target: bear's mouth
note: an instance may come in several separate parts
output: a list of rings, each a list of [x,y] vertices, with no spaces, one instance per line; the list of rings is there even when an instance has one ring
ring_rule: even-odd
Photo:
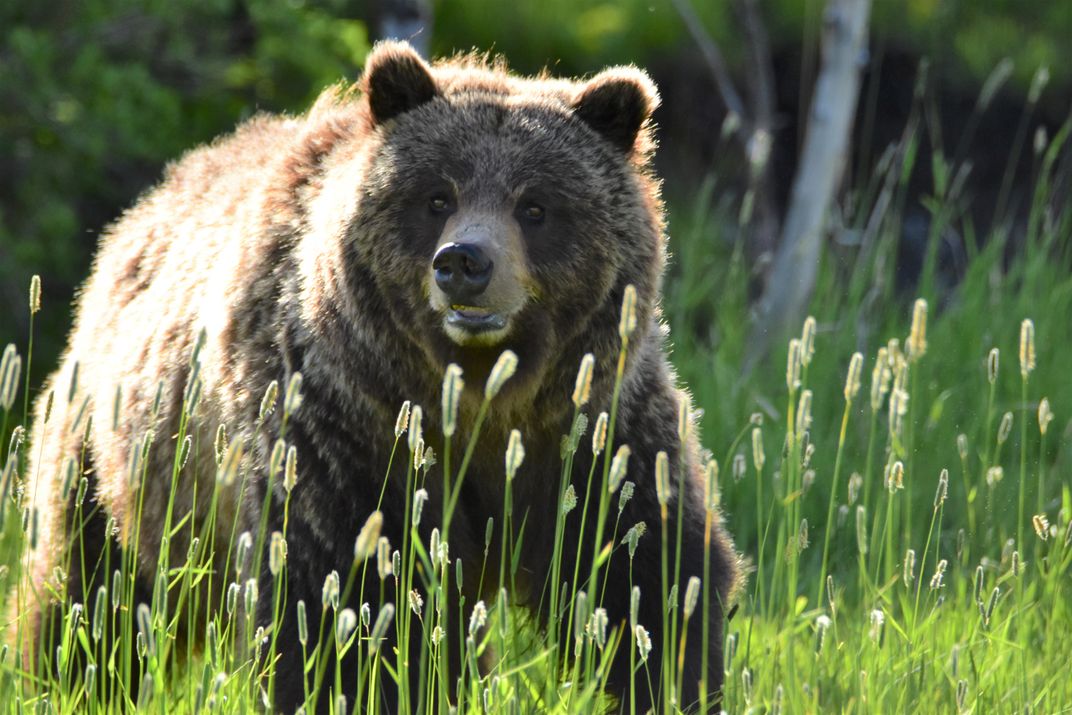
[[[446,321],[449,326],[467,331],[476,334],[503,330],[507,325],[508,317],[481,307],[453,304],[447,312]]]

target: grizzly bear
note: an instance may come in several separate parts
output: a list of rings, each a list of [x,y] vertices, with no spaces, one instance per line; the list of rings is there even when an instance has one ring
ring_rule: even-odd
[[[715,694],[722,683],[722,625],[738,571],[736,554],[719,518],[705,528],[704,476],[694,428],[682,442],[678,424],[689,403],[668,362],[659,302],[666,252],[663,208],[651,166],[657,90],[646,74],[633,67],[610,68],[586,80],[517,77],[498,62],[471,55],[429,65],[403,42],[376,45],[357,86],[327,89],[305,115],[255,116],[227,137],[190,152],[103,236],[92,274],[80,295],[68,351],[45,391],[55,394],[51,414],[39,400],[28,495],[40,526],[28,567],[41,585],[70,554],[85,561],[67,566],[65,589],[40,590],[87,604],[105,576],[97,565],[111,525],[121,550],[138,555],[136,598],[150,601],[164,543],[172,564],[181,562],[206,512],[195,496],[211,493],[219,470],[211,444],[218,425],[225,425],[232,444],[243,444],[242,478],[227,481],[219,505],[215,580],[227,583],[235,531],[287,531],[285,602],[275,640],[275,707],[290,713],[304,702],[306,680],[293,605],[304,600],[310,623],[319,623],[325,575],[350,571],[356,537],[370,512],[382,510],[382,533],[400,545],[409,526],[406,459],[391,460],[396,417],[404,400],[423,406],[423,437],[437,456],[444,450],[441,392],[444,370],[455,363],[464,375],[454,444],[466,445],[485,400],[483,384],[504,350],[517,356],[516,372],[489,404],[457,503],[450,535],[450,559],[464,562],[464,602],[495,598],[501,584],[477,573],[500,574],[498,529],[489,549],[484,525],[504,512],[503,455],[513,429],[521,431],[527,456],[511,482],[513,525],[524,525],[512,602],[547,622],[550,562],[559,507],[562,439],[575,423],[571,392],[583,357],[595,356],[587,415],[611,411],[616,378],[621,378],[613,435],[605,455],[629,445],[628,477],[636,486],[619,522],[648,526],[632,557],[612,550],[602,602],[612,628],[629,627],[632,583],[640,587],[638,621],[651,635],[654,693],[673,685],[659,681],[663,619],[660,524],[681,537],[679,593],[691,577],[711,574],[701,590],[712,614],[706,659],[700,617],[688,621],[680,706],[695,706],[702,677]],[[582,538],[580,508],[565,521],[563,562],[590,573],[592,520]],[[420,535],[428,539],[444,506],[442,465],[431,465]],[[606,679],[613,698],[630,698],[629,647],[635,632],[627,631]],[[582,447],[571,471],[578,500],[599,503],[600,471],[586,484],[594,456]],[[273,381],[283,390],[297,372],[302,377],[300,408],[272,410],[262,396]],[[277,436],[296,451],[296,482],[268,478]],[[89,482],[82,522],[71,524],[73,491],[60,483],[72,462]],[[21,616],[41,641],[58,608],[45,598]],[[260,565],[259,623],[273,622],[271,558]],[[195,448],[176,459],[185,404],[196,397]],[[619,369],[621,310],[635,286],[635,326]],[[380,605],[378,581],[340,606]],[[641,712],[652,704],[646,678],[634,694]],[[670,479],[655,484],[660,451]]]

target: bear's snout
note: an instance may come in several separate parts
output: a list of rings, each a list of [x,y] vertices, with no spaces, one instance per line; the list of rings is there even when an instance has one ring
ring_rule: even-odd
[[[432,263],[436,283],[453,304],[467,305],[475,298],[483,293],[490,283],[494,264],[486,252],[478,244],[453,242],[443,246],[436,252]]]

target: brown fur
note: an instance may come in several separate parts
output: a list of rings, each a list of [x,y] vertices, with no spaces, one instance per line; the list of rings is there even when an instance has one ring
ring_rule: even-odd
[[[131,548],[133,491],[127,479],[129,452],[151,428],[157,437],[144,482],[144,512],[139,548],[142,577],[151,585],[159,553],[177,431],[193,342],[202,328],[199,457],[180,473],[175,514],[189,512],[195,484],[206,495],[216,474],[209,445],[218,423],[248,441],[249,492],[225,494],[225,509],[239,509],[243,529],[258,525],[266,487],[264,471],[280,411],[259,435],[252,431],[266,384],[302,372],[305,402],[287,425],[287,442],[297,446],[300,475],[290,504],[288,601],[305,598],[317,623],[322,579],[331,569],[347,572],[355,535],[381,492],[398,405],[407,398],[425,407],[425,436],[439,454],[441,372],[452,361],[464,367],[466,384],[455,445],[466,442],[490,366],[505,347],[519,355],[519,371],[493,405],[451,533],[451,554],[472,568],[483,558],[485,520],[501,513],[504,445],[511,428],[522,430],[528,455],[514,485],[514,514],[528,514],[521,568],[532,586],[512,600],[538,609],[555,517],[560,436],[569,429],[573,378],[585,352],[597,356],[590,415],[609,407],[619,341],[618,317],[625,285],[638,288],[638,329],[631,340],[615,440],[632,446],[629,477],[638,487],[622,523],[648,522],[637,558],[644,597],[641,621],[652,630],[658,625],[658,512],[653,475],[656,452],[666,449],[677,472],[677,405],[684,399],[666,359],[658,306],[665,251],[662,203],[649,163],[653,145],[649,117],[659,99],[647,75],[629,67],[609,70],[588,81],[519,78],[483,58],[467,57],[429,67],[404,44],[382,44],[373,52],[359,89],[329,88],[307,114],[295,118],[256,116],[230,136],[188,154],[104,236],[92,274],[78,301],[76,321],[62,365],[48,382],[58,401],[47,425],[38,406],[29,492],[41,516],[39,547],[29,558],[37,583],[48,577],[66,547],[67,506],[59,497],[62,464],[81,455],[81,430],[71,430],[79,404],[87,398],[94,425],[87,447],[92,503],[116,519],[123,543]],[[429,271],[433,252],[454,234],[478,226],[489,231],[499,267],[489,309],[513,310],[509,333],[492,345],[459,345],[443,331],[443,302]],[[715,526],[711,589],[716,625],[711,683],[721,683],[721,608],[737,578],[736,556],[721,524]],[[683,578],[702,574],[702,508],[698,448],[694,438],[683,460],[688,467]],[[302,689],[291,617],[282,633],[278,707],[293,708]],[[384,498],[385,532],[401,544],[405,472],[394,469]],[[606,604],[613,624],[628,615],[627,574],[615,555]],[[514,213],[529,194],[548,208],[544,224],[527,226]],[[445,223],[427,213],[427,195],[443,191],[457,202]],[[684,700],[695,696],[700,638],[691,638]],[[280,528],[283,491],[275,484],[268,528]],[[428,481],[432,501],[425,513],[440,514],[438,466]],[[184,557],[189,530],[172,539],[173,562]],[[76,601],[95,587],[72,578],[67,593]],[[582,496],[587,465],[579,453],[573,479]],[[65,400],[75,362],[79,371],[77,396]],[[610,682],[620,695],[626,676],[619,663]],[[113,403],[120,389],[120,419],[113,430]],[[159,413],[150,414],[158,385],[163,386]],[[467,582],[469,604],[481,595]]]

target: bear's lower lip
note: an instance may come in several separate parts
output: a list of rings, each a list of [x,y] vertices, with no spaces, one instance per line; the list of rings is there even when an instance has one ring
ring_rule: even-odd
[[[447,311],[447,324],[473,333],[477,333],[501,330],[506,327],[507,318],[501,314],[490,312],[477,308],[457,306]]]

